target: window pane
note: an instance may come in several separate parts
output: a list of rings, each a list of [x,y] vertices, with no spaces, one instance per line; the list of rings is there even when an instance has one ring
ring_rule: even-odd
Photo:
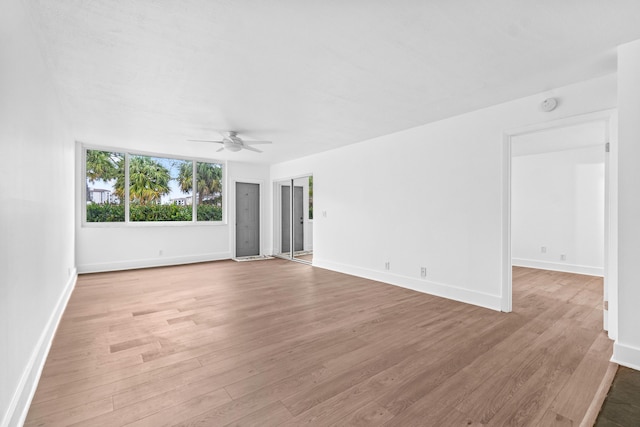
[[[131,155],[129,159],[129,181],[130,221],[136,222],[145,221],[192,221],[192,162],[184,160],[167,158],[136,155]]]
[[[124,203],[124,153],[94,150],[86,150],[86,221],[91,222],[123,222],[125,218]]]
[[[212,163],[197,162],[196,178],[197,180],[197,188],[196,192],[197,198],[197,221],[222,221],[222,164]]]

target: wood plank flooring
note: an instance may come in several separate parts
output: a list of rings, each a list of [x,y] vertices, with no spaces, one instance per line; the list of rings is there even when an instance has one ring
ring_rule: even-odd
[[[514,312],[507,314],[422,294],[413,291],[287,261],[275,260],[239,263],[228,261],[80,276],[57,333],[25,425],[30,426],[205,426],[384,425],[388,426],[579,425],[607,369],[613,345],[602,331],[602,279],[592,277],[514,267]]]

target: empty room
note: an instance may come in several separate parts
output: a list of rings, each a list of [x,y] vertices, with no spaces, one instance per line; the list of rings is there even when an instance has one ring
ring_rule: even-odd
[[[0,15],[0,137],[3,151],[0,214],[0,426],[503,426],[632,426],[640,423],[640,367],[640,119],[640,3],[631,0],[534,2],[500,0],[361,2],[170,0],[5,0]]]

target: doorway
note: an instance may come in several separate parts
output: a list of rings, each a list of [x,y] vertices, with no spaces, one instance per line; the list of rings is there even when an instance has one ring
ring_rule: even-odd
[[[603,276],[603,329],[611,331],[612,306],[608,303],[617,289],[615,278],[615,246],[617,239],[616,225],[612,223],[616,206],[611,200],[611,194],[615,192],[615,170],[609,148],[615,144],[611,123],[615,118],[613,111],[605,111],[529,127],[504,134],[504,157],[505,161],[503,219],[503,269],[502,311],[508,312],[512,310],[512,268],[517,265],[529,267]],[[522,170],[527,170],[529,182],[548,180],[551,184],[546,191],[537,190],[542,201],[554,197],[556,205],[568,205],[573,211],[561,211],[575,230],[588,223],[593,224],[600,222],[601,230],[601,240],[587,235],[588,245],[584,243],[585,237],[566,226],[542,238],[541,225],[537,224],[529,229],[525,228],[521,217],[513,218],[526,210],[527,205],[521,203],[522,195],[514,192],[522,190]],[[556,169],[566,174],[557,176],[554,182],[552,169],[534,161],[535,156],[553,158],[558,163]],[[574,163],[572,175],[560,167],[570,156],[570,150],[576,150],[583,159]],[[563,186],[572,188],[574,200],[567,204],[561,190]],[[594,202],[592,193],[597,190],[590,186],[599,182],[601,202]],[[533,239],[527,242],[513,241],[516,237],[520,239],[527,234]],[[539,223],[546,213],[541,210],[535,218]],[[551,214],[546,219],[550,221],[560,218]],[[591,255],[585,252],[586,246],[592,246]],[[533,155],[531,159],[523,160],[527,155]],[[585,155],[591,159],[584,161]],[[546,240],[554,242],[547,245]],[[591,197],[590,202],[584,198]]]
[[[276,233],[279,237],[276,242],[277,247],[274,252],[280,257],[306,263],[311,263],[313,259],[313,175],[305,175],[304,176],[275,182],[275,195],[279,200],[274,203],[276,207]]]
[[[254,183],[236,182],[236,228],[236,258],[243,257],[260,256],[260,185]]]

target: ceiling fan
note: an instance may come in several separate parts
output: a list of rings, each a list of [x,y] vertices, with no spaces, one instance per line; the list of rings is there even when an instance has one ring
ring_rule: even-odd
[[[224,145],[216,151],[219,152],[225,149],[232,152],[236,152],[244,149],[260,153],[263,152],[251,146],[253,145],[262,144],[271,144],[271,141],[246,141],[238,136],[238,132],[234,131],[229,131],[224,134],[222,140],[198,140],[192,139],[188,141],[203,142],[209,142],[218,143]]]

